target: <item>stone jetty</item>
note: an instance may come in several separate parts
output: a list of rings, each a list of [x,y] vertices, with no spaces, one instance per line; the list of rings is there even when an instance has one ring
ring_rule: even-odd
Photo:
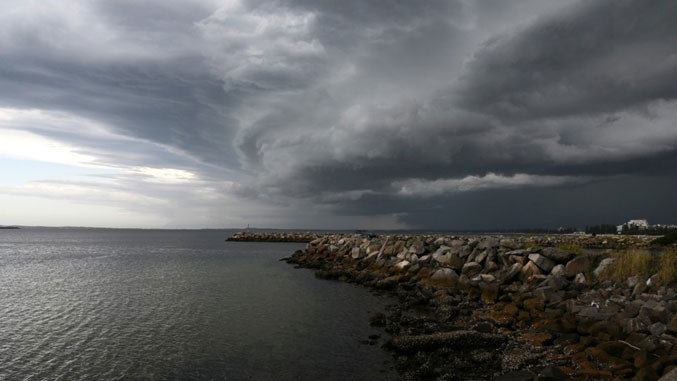
[[[660,284],[657,277],[632,276],[622,281],[599,280],[614,260],[607,251],[586,249],[649,247],[650,238],[635,237],[501,236],[387,235],[368,237],[343,234],[307,235],[303,233],[293,242],[312,238],[304,250],[296,251],[287,261],[298,266],[316,269],[317,278],[332,279],[360,284],[395,297],[398,302],[389,308],[387,314],[374,314],[371,325],[383,327],[391,336],[382,346],[393,353],[396,367],[402,379],[583,380],[610,379],[656,380],[674,373],[677,365],[677,291],[674,284]]]
[[[253,242],[290,242],[307,243],[313,241],[322,235],[322,234],[306,232],[248,232],[238,232],[225,240],[228,241]]]

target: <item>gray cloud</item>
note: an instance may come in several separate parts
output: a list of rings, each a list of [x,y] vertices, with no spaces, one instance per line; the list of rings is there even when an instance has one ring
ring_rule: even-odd
[[[0,17],[0,107],[50,110],[95,121],[117,137],[92,136],[63,128],[24,124],[12,127],[69,143],[106,165],[182,169],[200,176],[192,187],[211,186],[221,195],[243,199],[261,219],[267,207],[279,208],[275,220],[280,224],[311,220],[366,216],[393,226],[399,221],[415,226],[449,225],[441,216],[451,208],[461,221],[471,213],[507,226],[514,209],[482,204],[482,200],[500,200],[521,206],[530,197],[540,201],[541,212],[512,224],[545,224],[577,220],[565,205],[581,202],[590,193],[592,211],[612,184],[626,184],[625,198],[635,200],[652,193],[641,188],[642,178],[674,189],[674,182],[666,180],[677,154],[677,58],[677,27],[672,19],[677,7],[672,1],[608,0],[580,1],[432,1],[421,4],[404,1],[193,1],[118,2],[73,2],[69,9],[49,0],[41,9],[16,2],[13,15]],[[163,190],[156,190],[166,200],[178,200],[183,196]],[[546,202],[562,202],[561,211],[544,207]],[[619,218],[607,208],[599,208],[600,215]],[[125,189],[143,186],[143,181],[135,178]],[[566,189],[576,189],[576,197],[562,197]],[[481,218],[467,225],[481,228]],[[317,210],[317,217],[302,211]]]

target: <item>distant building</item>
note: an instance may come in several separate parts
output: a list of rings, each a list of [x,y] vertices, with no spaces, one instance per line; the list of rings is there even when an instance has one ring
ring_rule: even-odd
[[[617,232],[620,233],[622,232],[624,227],[631,228],[635,228],[641,230],[648,229],[650,226],[647,220],[645,219],[637,219],[635,220],[631,220],[621,225],[617,225]]]

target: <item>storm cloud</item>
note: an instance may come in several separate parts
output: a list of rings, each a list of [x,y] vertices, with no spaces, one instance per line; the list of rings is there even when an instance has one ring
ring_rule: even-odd
[[[194,216],[188,226],[235,226],[248,223],[282,227],[344,227],[462,229],[581,225],[641,217],[664,223],[677,213],[677,205],[665,198],[677,190],[677,49],[676,3],[668,0],[504,1],[435,0],[420,4],[408,1],[260,1],[82,1],[10,2],[0,21],[0,126],[7,139],[23,139],[25,134],[59,143],[78,156],[75,164],[115,170],[95,181],[46,178],[0,188],[0,193],[44,198],[57,197],[161,216],[167,226],[187,225],[168,211],[175,208]]]

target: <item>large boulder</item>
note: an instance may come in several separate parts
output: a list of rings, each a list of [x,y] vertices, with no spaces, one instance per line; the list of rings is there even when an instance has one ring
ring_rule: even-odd
[[[592,260],[590,255],[578,255],[572,259],[568,262],[565,269],[566,275],[571,277],[575,276],[580,273],[584,273],[588,271],[592,264]]]
[[[443,251],[437,250],[432,256],[433,259],[439,263],[446,265],[455,269],[460,270],[465,263],[463,259],[452,253],[447,251]]]
[[[613,258],[604,258],[593,272],[593,274],[597,277],[598,277],[617,259]]]
[[[530,261],[534,262],[538,267],[546,273],[549,273],[556,264],[554,261],[540,254],[530,254],[528,257]]]
[[[435,271],[435,273],[429,278],[434,281],[449,282],[457,282],[458,280],[458,275],[454,270],[447,268],[442,268]]]
[[[572,258],[574,254],[565,250],[557,248],[550,247],[542,249],[541,254],[546,257],[556,262],[562,263],[566,263],[568,261]]]

